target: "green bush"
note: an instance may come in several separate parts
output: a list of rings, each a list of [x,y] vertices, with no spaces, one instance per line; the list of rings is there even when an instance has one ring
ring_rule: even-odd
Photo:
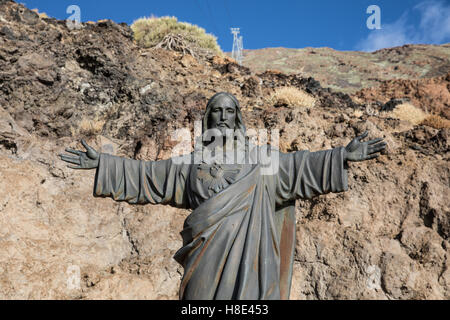
[[[217,43],[217,38],[211,34],[207,34],[203,28],[184,22],[178,22],[176,17],[167,17],[157,17],[141,18],[133,22],[131,26],[134,33],[134,37],[138,45],[146,48],[153,47],[160,43],[168,34],[172,34],[181,35],[182,37],[193,49],[198,48],[206,49],[213,52],[213,53],[221,55],[222,51]]]

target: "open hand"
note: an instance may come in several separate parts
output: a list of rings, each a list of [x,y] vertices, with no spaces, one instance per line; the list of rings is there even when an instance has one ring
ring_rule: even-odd
[[[379,138],[365,142],[360,141],[368,136],[368,130],[361,135],[357,137],[350,142],[345,149],[345,159],[349,161],[362,161],[366,160],[373,159],[379,156],[379,152],[385,149],[386,143],[384,142],[378,143],[383,140],[383,138]]]
[[[82,145],[86,148],[86,152],[75,150],[68,148],[65,149],[66,152],[74,154],[76,156],[71,156],[63,154],[59,154],[59,157],[64,161],[75,165],[68,165],[69,168],[76,169],[93,169],[98,167],[99,161],[99,154],[96,150],[91,147],[83,140],[81,140]]]

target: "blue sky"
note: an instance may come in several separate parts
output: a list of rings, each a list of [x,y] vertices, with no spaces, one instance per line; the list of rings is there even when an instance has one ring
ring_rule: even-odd
[[[233,39],[229,27],[241,27],[244,49],[255,49],[271,47],[301,48],[306,47],[329,47],[339,50],[359,50],[372,51],[381,48],[413,43],[441,44],[450,42],[450,0],[282,0],[130,0],[126,1],[100,0],[21,0],[29,9],[37,9],[59,19],[65,19],[71,15],[66,13],[68,5],[77,5],[81,8],[81,21],[96,21],[100,19],[109,19],[130,24],[139,17],[154,15],[159,16],[176,16],[178,20],[192,23],[200,26],[217,37],[222,50],[231,52]],[[380,9],[380,29],[369,29],[366,22],[372,14],[365,12],[370,5],[377,5]]]

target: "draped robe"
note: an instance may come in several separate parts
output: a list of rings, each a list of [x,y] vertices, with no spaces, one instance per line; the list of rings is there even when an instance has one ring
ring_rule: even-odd
[[[295,243],[295,199],[301,198],[306,199],[322,194],[347,190],[347,174],[344,164],[344,147],[315,152],[301,151],[290,153],[279,153],[278,170],[270,174],[265,173],[260,163],[243,165],[236,174],[226,176],[222,170],[221,181],[207,175],[199,164],[181,163],[174,158],[157,161],[138,161],[101,153],[94,184],[94,196],[110,197],[118,201],[126,201],[131,204],[165,204],[193,210],[186,220],[182,231],[183,245],[173,258],[185,268],[179,294],[181,299],[289,299]],[[218,187],[211,191],[211,185]]]

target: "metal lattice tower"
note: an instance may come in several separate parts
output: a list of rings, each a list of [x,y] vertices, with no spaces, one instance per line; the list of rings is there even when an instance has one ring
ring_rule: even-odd
[[[242,53],[243,47],[243,40],[242,36],[238,37],[239,31],[240,33],[240,28],[231,28],[231,32],[234,36],[233,41],[232,54],[232,58],[236,60],[241,66],[243,57]]]

